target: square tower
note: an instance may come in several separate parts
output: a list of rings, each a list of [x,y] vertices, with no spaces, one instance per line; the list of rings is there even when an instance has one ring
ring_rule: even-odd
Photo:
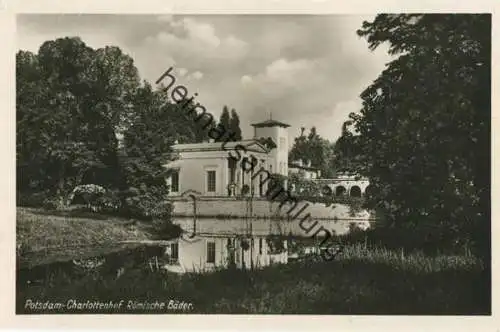
[[[288,175],[288,129],[289,125],[279,121],[270,119],[259,123],[251,124],[254,128],[254,139],[265,138],[263,139],[271,138],[276,145],[276,148],[271,151],[269,161],[272,172],[286,176]]]

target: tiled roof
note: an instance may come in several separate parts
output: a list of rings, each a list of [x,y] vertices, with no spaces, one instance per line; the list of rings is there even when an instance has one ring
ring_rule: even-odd
[[[270,119],[259,123],[255,123],[251,125],[254,127],[258,127],[256,128],[263,127],[272,127],[277,126],[286,128],[291,126],[289,125],[279,121],[273,120]]]

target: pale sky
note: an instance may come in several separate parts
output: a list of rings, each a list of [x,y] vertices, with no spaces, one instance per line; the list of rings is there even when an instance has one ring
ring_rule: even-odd
[[[290,124],[289,133],[291,138],[299,135],[301,126],[309,128],[315,125],[320,135],[333,141],[340,135],[342,123],[347,119],[349,113],[358,111],[361,106],[360,94],[379,74],[390,59],[385,48],[371,52],[365,39],[359,38],[355,33],[364,20],[372,20],[374,16],[330,15],[206,15],[176,16],[154,15],[38,15],[18,15],[17,32],[18,49],[36,52],[44,41],[62,37],[79,36],[89,47],[98,48],[108,45],[117,46],[133,58],[142,78],[153,84],[167,68],[173,65],[178,84],[183,84],[188,90],[190,96],[198,92],[196,99],[216,117],[220,115],[223,105],[235,108],[239,115],[244,138],[250,138],[253,133],[250,124],[268,119],[270,111],[274,119]]]

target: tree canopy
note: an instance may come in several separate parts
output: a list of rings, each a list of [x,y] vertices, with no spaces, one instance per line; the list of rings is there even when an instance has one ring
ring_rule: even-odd
[[[352,131],[344,130],[342,153],[349,154],[349,150],[359,152],[357,171],[369,176],[374,192],[367,205],[383,210],[389,222],[397,226],[428,226],[430,232],[445,232],[454,243],[472,242],[484,251],[489,246],[490,204],[490,135],[491,89],[490,85],[491,37],[491,15],[441,15],[402,15],[377,15],[373,22],[365,22],[357,34],[366,38],[372,51],[384,43],[389,43],[389,51],[395,58],[371,85],[361,93],[363,104],[360,114],[351,114],[346,126],[351,126]]]
[[[329,141],[321,137],[317,132],[315,127],[312,127],[307,135],[305,135],[305,128],[301,128],[301,134],[294,139],[294,143],[289,154],[289,163],[300,160],[305,163],[311,162],[311,166],[319,168],[321,172],[322,177],[333,177],[335,173],[333,166],[333,144]]]
[[[43,192],[45,197],[54,197],[64,206],[66,198],[76,185],[91,183],[113,189],[126,190],[134,187],[139,193],[152,192],[159,198],[166,193],[163,175],[163,166],[170,158],[170,146],[176,141],[183,143],[199,142],[208,138],[208,128],[204,129],[187,116],[187,112],[178,105],[172,102],[161,88],[154,89],[146,82],[140,82],[138,72],[132,59],[117,47],[109,46],[93,50],[79,38],[65,37],[43,43],[36,54],[20,50],[16,55],[17,143],[17,189],[20,197],[26,194]]]
[[[219,128],[219,132],[223,133],[227,133],[224,137],[220,137],[217,141],[224,141],[224,139],[230,131],[231,130],[230,125],[230,119],[231,121],[229,110],[227,106],[224,106],[217,127]]]
[[[240,126],[240,122],[239,117],[235,109],[231,109],[231,113],[228,107],[224,105],[219,121],[217,125],[219,132],[224,134],[223,136],[218,138],[217,141],[221,142],[227,140],[229,136],[234,141],[238,141],[242,139],[242,132]]]
[[[234,141],[238,141],[242,139],[242,131],[240,127],[240,122],[239,117],[235,109],[231,109],[231,117],[229,125],[229,127],[232,133],[234,133]]]
[[[139,83],[137,71],[134,66],[132,59],[113,46],[95,50],[87,46],[78,38],[62,38],[43,43],[37,54],[20,50],[16,56],[16,69],[18,185],[19,190],[37,190],[41,188],[60,197],[68,194],[76,185],[86,181],[99,182],[108,185],[114,185],[118,179],[115,172],[109,170],[117,167],[116,153],[117,143],[115,132],[126,126],[128,116],[126,112],[130,97]]]

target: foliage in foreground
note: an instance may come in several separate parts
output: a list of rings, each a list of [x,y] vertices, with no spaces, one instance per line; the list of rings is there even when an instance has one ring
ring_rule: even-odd
[[[162,166],[173,159],[170,147],[176,140],[180,143],[191,143],[200,142],[208,138],[208,128],[204,128],[183,109],[185,105],[174,103],[170,95],[159,85],[157,90],[147,82],[140,82],[140,76],[132,58],[113,45],[94,50],[78,37],[66,37],[44,42],[36,53],[21,50],[16,55],[16,99],[17,205],[55,209],[65,209],[71,202],[71,194],[75,187],[82,185],[96,185],[116,194],[109,203],[117,202],[133,217],[148,218],[166,196],[168,189],[165,181],[166,169]],[[237,112],[232,108],[231,117],[223,124],[236,133],[236,138],[242,138]],[[193,108],[194,101],[187,104]]]
[[[117,279],[115,274],[103,275],[89,274],[76,280],[63,273],[51,278],[51,282],[58,281],[55,287],[48,283],[30,287],[18,285],[19,295],[17,302],[18,313],[27,312],[22,309],[26,299],[31,298],[66,301],[70,299],[108,300],[165,301],[172,299],[193,302],[195,313],[311,314],[486,314],[490,312],[489,287],[483,274],[482,263],[473,257],[406,255],[382,249],[370,250],[362,246],[352,246],[334,261],[328,263],[307,261],[274,266],[258,271],[223,270],[203,275],[195,274],[177,275],[160,271],[153,271],[147,267],[128,270]]]
[[[490,140],[491,86],[490,68],[491,56],[491,15],[412,14],[408,15],[377,15],[373,22],[365,22],[357,34],[367,38],[370,48],[375,49],[385,43],[389,43],[389,51],[395,58],[371,85],[361,94],[363,105],[360,114],[351,114],[351,120],[345,123],[343,134],[336,147],[339,155],[351,160],[358,172],[369,177],[374,190],[368,201],[369,208],[382,209],[388,222],[398,227],[417,228],[435,226],[447,231],[447,245],[472,245],[487,261],[490,256]]]

